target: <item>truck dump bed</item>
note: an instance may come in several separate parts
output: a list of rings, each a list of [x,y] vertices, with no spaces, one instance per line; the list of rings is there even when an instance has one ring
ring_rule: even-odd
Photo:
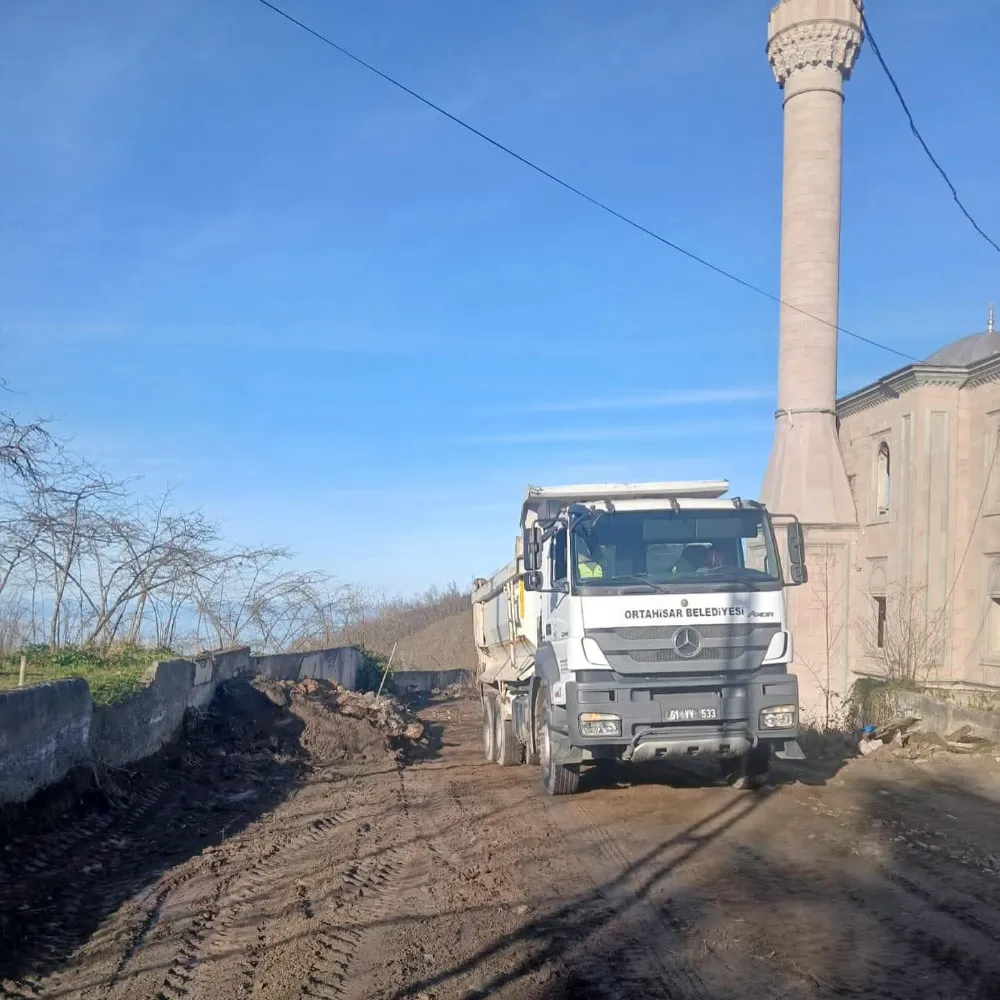
[[[538,612],[538,595],[525,593],[520,583],[521,563],[520,552],[522,540],[518,537],[515,558],[488,579],[478,581],[472,595],[475,640],[477,648],[481,679],[490,682],[498,679],[515,680],[524,669],[530,669],[536,645]]]

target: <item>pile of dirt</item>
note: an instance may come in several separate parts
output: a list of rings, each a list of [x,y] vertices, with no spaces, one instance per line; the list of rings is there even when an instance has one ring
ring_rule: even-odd
[[[316,679],[308,679],[297,682],[258,679],[254,684],[274,701],[298,715],[311,714],[311,710],[319,708],[335,718],[356,720],[383,737],[384,745],[398,757],[404,755],[407,750],[425,740],[425,725],[392,695],[353,691],[333,682]],[[370,741],[355,733],[355,738],[344,741],[345,756],[347,751],[356,752]]]

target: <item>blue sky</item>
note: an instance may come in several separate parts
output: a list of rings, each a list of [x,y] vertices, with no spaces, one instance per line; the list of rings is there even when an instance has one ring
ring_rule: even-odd
[[[301,565],[398,592],[489,573],[508,558],[526,482],[727,476],[744,496],[757,491],[770,444],[775,385],[777,309],[566,194],[353,65],[251,0],[5,0],[0,15],[0,332],[10,404],[23,415],[52,415],[77,449],[153,491],[173,485],[180,500],[217,517],[234,540],[288,544]],[[521,152],[705,257],[777,292],[782,103],[764,55],[768,0],[637,1],[509,0],[503,3],[282,0],[288,10]],[[985,326],[988,300],[1000,297],[998,258],[968,227],[912,138],[870,50],[864,51],[849,86],[845,134],[842,323],[916,356]],[[1000,232],[1000,76],[995,69],[1000,7],[977,0],[872,0],[871,23],[926,135],[985,228]],[[842,339],[839,381],[844,392],[898,366],[899,358]]]

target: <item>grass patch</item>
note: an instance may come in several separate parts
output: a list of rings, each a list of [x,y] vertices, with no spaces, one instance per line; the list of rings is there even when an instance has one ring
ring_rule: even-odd
[[[868,723],[880,727],[886,725],[899,715],[897,696],[902,691],[920,692],[922,688],[911,682],[868,677],[862,677],[855,681],[845,702],[845,717],[849,728],[856,729]]]
[[[389,669],[388,658],[382,654],[373,652],[367,649],[362,649],[362,663],[355,679],[356,689],[361,692],[377,691],[382,683],[383,676],[388,673],[382,690],[391,693],[393,686],[393,675],[395,671]]]
[[[155,662],[174,657],[169,650],[126,646],[116,647],[107,651],[70,647],[52,651],[42,645],[25,648],[27,658],[26,687],[72,677],[81,677],[87,680],[95,704],[101,705],[121,701],[137,693],[144,685],[144,674]],[[9,690],[18,688],[20,662],[20,654],[0,656],[0,690]]]

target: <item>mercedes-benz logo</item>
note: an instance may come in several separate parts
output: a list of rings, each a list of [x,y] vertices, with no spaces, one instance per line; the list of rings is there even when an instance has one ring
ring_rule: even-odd
[[[676,632],[673,642],[675,650],[680,657],[687,658],[693,658],[699,653],[702,647],[702,638],[699,632],[693,628],[683,627]]]

